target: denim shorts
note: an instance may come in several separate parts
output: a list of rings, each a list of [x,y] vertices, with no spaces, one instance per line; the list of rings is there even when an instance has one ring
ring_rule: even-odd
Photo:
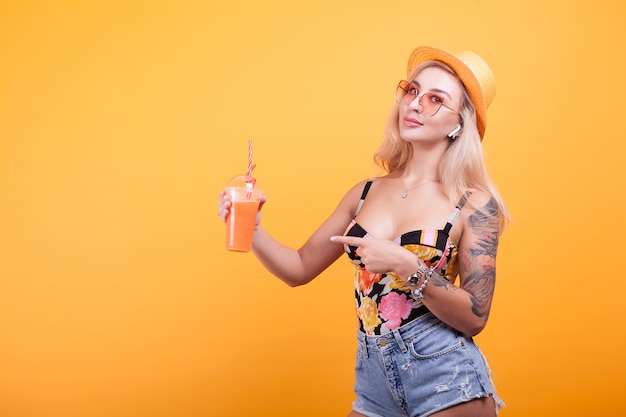
[[[355,387],[356,399],[353,404],[353,410],[370,417],[397,417],[416,416],[425,417],[442,410],[470,400],[489,396],[493,396],[497,409],[504,405],[496,394],[487,363],[483,355],[472,339],[464,336],[459,332],[446,325],[430,313],[428,313],[387,334],[379,336],[368,336],[358,330],[358,347],[356,361],[356,378]]]

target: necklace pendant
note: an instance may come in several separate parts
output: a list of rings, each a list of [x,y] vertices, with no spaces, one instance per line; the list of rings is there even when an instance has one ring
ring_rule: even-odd
[[[408,191],[406,191],[402,194],[401,198],[403,199],[406,199],[408,195]]]

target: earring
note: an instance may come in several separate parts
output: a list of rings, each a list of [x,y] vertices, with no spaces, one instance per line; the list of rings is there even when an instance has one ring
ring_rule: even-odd
[[[462,125],[460,123],[454,130],[446,136],[452,140],[454,140],[458,138],[458,132],[462,129]]]

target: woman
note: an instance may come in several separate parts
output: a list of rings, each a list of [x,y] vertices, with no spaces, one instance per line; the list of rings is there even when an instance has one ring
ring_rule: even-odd
[[[310,282],[343,254],[348,256],[354,267],[357,315],[359,319],[355,390],[356,398],[349,416],[391,417],[400,416],[495,416],[502,403],[495,392],[485,359],[471,339],[486,326],[493,297],[497,246],[508,214],[485,169],[481,146],[486,124],[486,110],[495,95],[494,77],[486,63],[474,53],[464,52],[457,56],[433,47],[419,47],[411,54],[408,65],[408,81],[398,83],[395,105],[388,123],[385,140],[374,158],[387,175],[358,183],[348,191],[330,216],[298,250],[289,248],[274,240],[259,224],[261,216],[259,211],[252,251],[267,269],[291,287]],[[217,212],[225,220],[231,207],[228,198],[222,191]]]

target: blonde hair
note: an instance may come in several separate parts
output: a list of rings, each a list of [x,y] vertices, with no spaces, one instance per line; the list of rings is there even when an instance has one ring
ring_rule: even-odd
[[[456,205],[468,189],[473,188],[484,191],[492,197],[497,206],[500,225],[500,231],[504,230],[507,221],[510,217],[502,199],[496,188],[490,179],[485,165],[481,140],[477,127],[475,108],[465,88],[463,88],[464,95],[460,116],[463,122],[463,130],[457,139],[451,140],[439,166],[439,176],[444,192],[449,198],[452,204]],[[399,131],[399,104],[395,103],[387,122],[384,139],[379,149],[374,155],[374,162],[387,173],[402,171],[413,156],[413,148],[410,143],[401,139]],[[410,77],[411,81],[424,69],[428,67],[440,67],[452,74],[462,83],[451,68],[439,61],[429,61],[422,64],[412,71]]]

